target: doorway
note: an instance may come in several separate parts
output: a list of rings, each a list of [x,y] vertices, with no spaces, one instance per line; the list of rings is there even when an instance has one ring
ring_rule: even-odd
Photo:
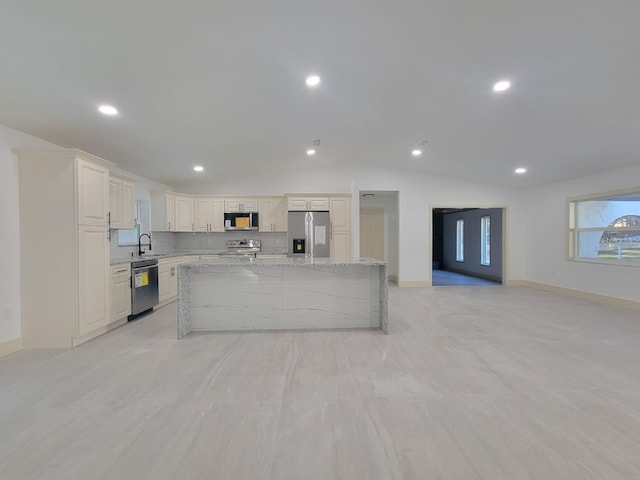
[[[397,283],[399,267],[399,234],[398,191],[360,190],[359,195],[359,239],[360,257],[370,257],[385,261],[388,265],[388,273],[390,281]]]
[[[455,285],[501,285],[505,281],[504,248],[505,237],[504,228],[506,209],[499,207],[441,207],[432,209],[432,286]]]

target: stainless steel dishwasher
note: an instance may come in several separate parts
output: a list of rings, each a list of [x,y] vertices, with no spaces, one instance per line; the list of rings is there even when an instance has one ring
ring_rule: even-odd
[[[143,260],[135,261],[131,263],[132,275],[131,279],[132,293],[132,313],[129,319],[151,309],[159,303],[158,274],[158,259]]]

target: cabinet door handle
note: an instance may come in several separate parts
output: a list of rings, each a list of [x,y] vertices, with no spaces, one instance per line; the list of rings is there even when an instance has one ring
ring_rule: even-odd
[[[170,275],[173,276],[175,276],[175,267],[172,267],[170,271]]]
[[[168,225],[168,230],[171,230],[171,223],[169,220]]]
[[[120,269],[122,270],[117,270],[116,273],[123,273],[127,271],[127,269]]]

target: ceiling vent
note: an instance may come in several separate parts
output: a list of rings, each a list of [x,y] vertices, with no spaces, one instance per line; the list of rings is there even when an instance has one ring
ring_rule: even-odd
[[[423,147],[427,145],[429,141],[426,139],[421,139],[417,144],[417,146]]]
[[[313,140],[312,141],[312,146],[314,146],[316,147],[321,145],[321,139],[315,139]]]

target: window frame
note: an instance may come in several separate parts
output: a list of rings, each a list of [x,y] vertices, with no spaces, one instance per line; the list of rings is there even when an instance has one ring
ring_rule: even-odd
[[[485,215],[480,217],[480,228],[481,236],[480,243],[481,247],[480,258],[480,264],[483,266],[491,266],[491,257],[490,253],[491,247],[491,215]]]
[[[597,193],[567,198],[566,205],[566,246],[565,257],[567,261],[582,263],[609,265],[624,267],[640,267],[640,260],[624,259],[619,259],[582,257],[578,256],[579,247],[578,243],[579,239],[579,234],[583,232],[628,231],[637,231],[638,227],[612,227],[608,226],[596,227],[577,227],[577,205],[582,202],[609,200],[615,200],[611,197],[622,197],[634,195],[640,196],[640,186],[631,188]]]
[[[456,219],[456,262],[464,263],[464,224],[465,222],[463,218],[458,218],[460,219]]]

